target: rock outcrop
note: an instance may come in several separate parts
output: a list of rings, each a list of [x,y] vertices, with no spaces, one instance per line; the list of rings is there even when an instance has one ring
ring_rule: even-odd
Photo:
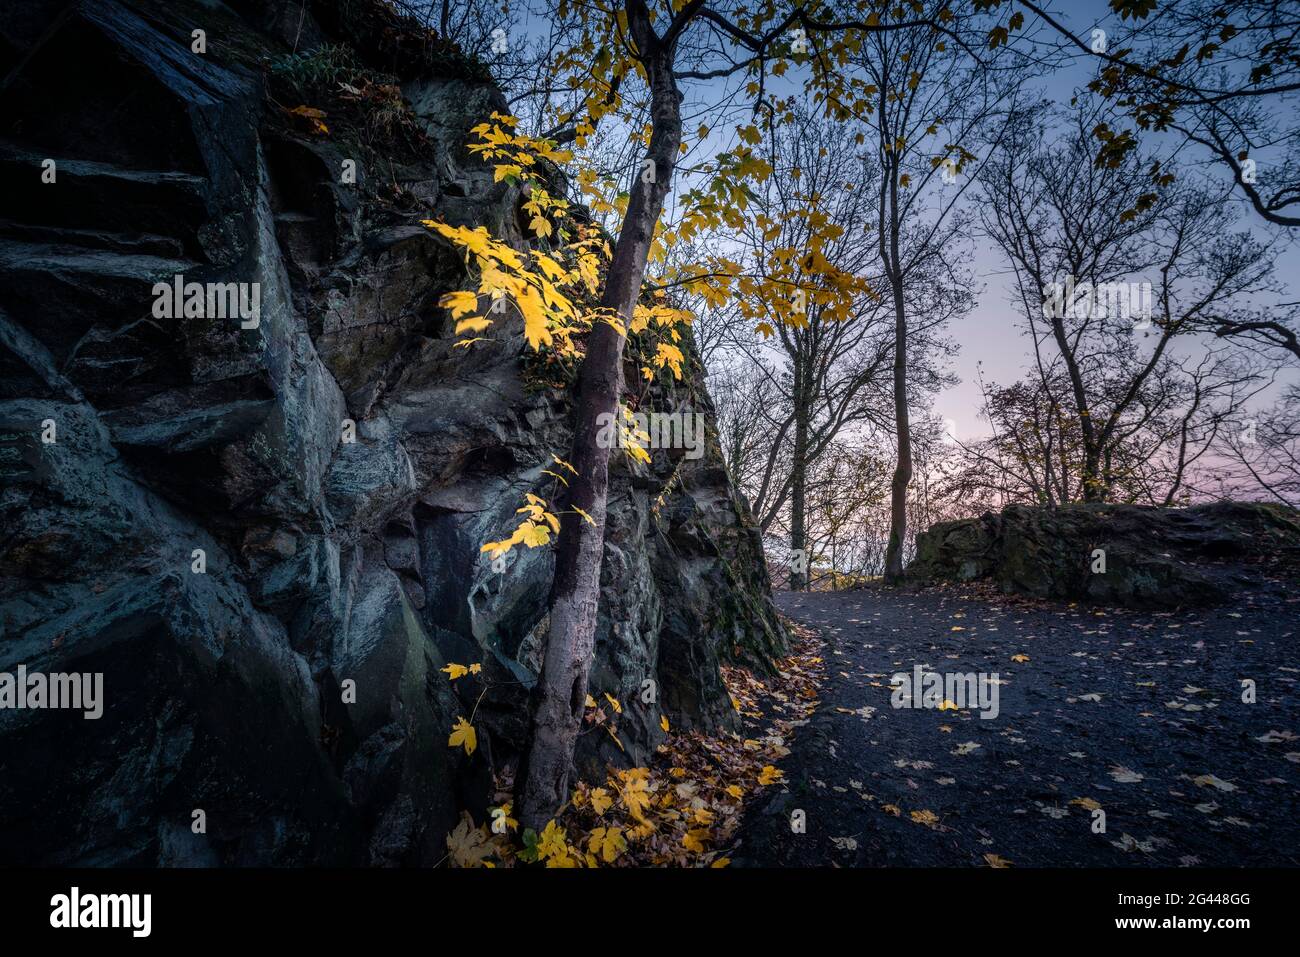
[[[918,581],[991,579],[1005,591],[1040,597],[1139,607],[1171,607],[1224,602],[1243,589],[1269,584],[1270,580],[1296,581],[1300,567],[1300,512],[1278,505],[1251,503],[1215,503],[1182,508],[1160,508],[1130,505],[1071,505],[1054,508],[1008,507],[1000,514],[938,524],[917,536],[917,555],[907,574]]]
[[[571,444],[570,389],[531,374],[521,327],[505,317],[473,349],[460,349],[438,296],[466,283],[463,259],[419,221],[434,216],[521,243],[519,192],[465,152],[467,130],[505,102],[478,68],[373,2],[23,1],[0,11],[0,166],[8,186],[0,198],[0,670],[103,673],[104,715],[96,721],[70,711],[0,710],[0,862],[86,865],[433,864],[462,809],[483,822],[494,774],[514,762],[525,739],[527,691],[536,678],[553,559],[549,548],[515,550],[501,573],[482,560],[480,545],[510,533],[525,493],[547,489],[546,470]],[[580,765],[643,763],[661,738],[661,714],[677,729],[727,727],[733,713],[718,672],[722,660],[769,661],[786,643],[771,603],[760,541],[710,435],[702,458],[660,449],[648,467],[615,457],[592,688],[622,700],[617,744],[605,733],[583,735]],[[258,317],[159,317],[154,283],[257,283]],[[695,359],[682,382],[655,386],[641,408],[712,412]],[[447,745],[453,723],[473,714],[479,746],[471,757]],[[483,662],[483,673],[448,682],[446,663]],[[314,83],[319,117],[285,98]]]

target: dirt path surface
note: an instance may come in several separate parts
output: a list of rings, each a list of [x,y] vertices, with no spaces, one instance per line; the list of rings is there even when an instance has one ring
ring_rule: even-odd
[[[975,586],[778,595],[783,613],[824,636],[827,673],[817,709],[789,743],[792,753],[780,764],[787,782],[748,814],[735,864],[744,866],[1205,866],[1300,865],[1300,701],[1300,598],[1288,598],[1276,583],[1220,609],[1165,613],[1094,609],[1010,598]],[[998,715],[984,720],[976,701],[961,710],[891,707],[891,675],[925,671],[998,675]],[[1256,703],[1242,703],[1244,679],[1255,682]],[[806,832],[792,831],[791,815],[803,810]],[[1098,810],[1104,812],[1105,833],[1094,833]]]

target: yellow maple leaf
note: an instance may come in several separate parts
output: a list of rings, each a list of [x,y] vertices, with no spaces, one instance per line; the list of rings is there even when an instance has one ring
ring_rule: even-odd
[[[650,805],[653,795],[649,788],[647,779],[648,771],[643,768],[618,772],[623,783],[619,789],[619,798],[632,816],[641,821],[645,821],[644,812]]]
[[[446,836],[446,842],[452,867],[469,868],[483,866],[483,859],[493,853],[493,849],[483,828],[475,826],[468,812],[462,810],[460,821],[454,830]]]
[[[739,785],[733,784],[725,789],[726,793],[738,800],[742,799],[744,795],[744,790]]]
[[[669,732],[670,728],[669,721],[665,715],[661,715],[660,725],[662,729],[665,733]]]
[[[763,767],[758,779],[760,785],[770,785],[783,782],[784,777],[784,772],[771,765],[767,765]]]
[[[592,831],[588,844],[588,848],[592,853],[596,854],[606,863],[612,863],[627,848],[627,843],[622,834],[623,829],[619,827],[597,827]]]
[[[445,295],[440,298],[438,304],[442,308],[450,310],[453,319],[459,319],[477,308],[478,300],[477,294],[471,291],[456,291]]]
[[[604,692],[604,696],[613,708],[616,713],[621,714],[623,709],[620,702],[609,694]]]
[[[539,860],[547,860],[553,858],[566,858],[569,854],[569,850],[566,840],[566,831],[558,826],[556,821],[551,819],[538,837],[536,848]]]
[[[1011,657],[1011,660],[1015,662],[1021,663],[1030,661],[1029,656],[1022,654],[1016,654]]]
[[[594,811],[599,815],[603,815],[613,804],[613,799],[608,790],[602,787],[592,789],[590,796],[591,805]]]
[[[910,812],[910,817],[914,822],[930,826],[937,824],[939,819],[934,813],[928,810],[919,810]]]
[[[688,850],[697,853],[702,853],[706,850],[703,842],[709,838],[709,830],[700,828],[702,829],[689,829],[683,837],[682,842],[683,846]]]
[[[472,755],[477,745],[476,732],[472,725],[462,717],[458,717],[457,721],[448,740],[449,747],[463,746],[467,755]]]
[[[492,325],[492,321],[481,317],[475,317],[460,320],[454,328],[454,333],[459,336],[467,332],[472,334],[482,332]]]
[[[450,680],[454,681],[470,672],[466,666],[454,663],[450,663],[440,670],[448,674]]]

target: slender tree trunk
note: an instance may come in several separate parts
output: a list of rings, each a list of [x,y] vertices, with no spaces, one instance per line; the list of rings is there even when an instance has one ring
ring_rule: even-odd
[[[533,692],[530,738],[518,776],[520,785],[518,815],[524,826],[540,830],[568,799],[573,756],[587,694],[587,679],[594,648],[607,499],[609,449],[599,443],[601,415],[616,414],[621,389],[624,336],[602,321],[591,332],[579,377],[575,431],[570,461],[577,473],[571,480],[556,549],[556,565],[550,600],[550,619],[542,670]],[[650,245],[674,169],[681,139],[680,98],[672,73],[671,52],[656,41],[644,4],[628,4],[630,26],[649,77],[652,94],[652,131],[648,156],[652,164],[637,174],[624,223],[617,238],[600,305],[616,311],[629,324],[639,295]],[[591,526],[574,513],[575,507],[587,512],[595,522]]]
[[[885,559],[884,580],[896,584],[903,579],[903,553],[907,532],[907,491],[912,475],[912,455],[910,437],[910,422],[907,398],[907,328],[901,279],[896,277],[892,282],[895,311],[895,334],[893,374],[893,385],[897,444],[896,463],[891,486],[891,524]]]
[[[810,572],[810,558],[807,548],[806,519],[806,493],[808,438],[808,407],[797,381],[795,392],[795,431],[792,470],[791,509],[791,552],[802,556],[801,571],[795,571],[793,561],[789,579],[789,586],[792,591],[807,590]]]

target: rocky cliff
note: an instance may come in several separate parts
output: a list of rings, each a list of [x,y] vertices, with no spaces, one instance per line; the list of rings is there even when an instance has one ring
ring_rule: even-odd
[[[483,821],[494,775],[513,764],[524,741],[527,691],[535,679],[553,557],[547,548],[516,550],[500,572],[480,558],[480,545],[510,532],[524,494],[547,488],[543,470],[570,445],[570,388],[531,373],[521,328],[504,318],[473,349],[459,349],[438,296],[467,282],[461,256],[419,222],[433,216],[522,242],[519,192],[465,153],[466,130],[506,104],[480,68],[370,0],[205,3],[198,0],[19,0],[0,11],[0,160],[6,185],[0,203],[0,672],[103,673],[104,716],[94,721],[70,711],[0,710],[0,861],[66,864],[433,864],[462,808]],[[722,728],[732,719],[719,662],[763,662],[786,641],[771,606],[761,544],[710,435],[702,458],[660,450],[649,467],[615,456],[592,690],[622,699],[618,747],[607,734],[584,735],[580,765],[643,763],[660,739],[661,712],[678,728]],[[258,317],[159,316],[155,283],[257,283]],[[687,378],[651,390],[641,409],[712,411],[694,359]],[[473,715],[480,739],[472,757],[446,743],[456,717]],[[483,672],[452,683],[438,671],[450,662],[483,664]],[[640,704],[648,679],[658,700]]]
[[[917,536],[917,558],[907,570],[910,577],[921,580],[963,581],[989,578],[1006,591],[1047,598],[1141,607],[1175,607],[1224,602],[1246,589],[1292,584],[1300,577],[1300,513],[1280,505],[1223,502],[1183,508],[1160,508],[1130,505],[1069,505],[1055,508],[1007,507],[1002,513],[939,524]]]

